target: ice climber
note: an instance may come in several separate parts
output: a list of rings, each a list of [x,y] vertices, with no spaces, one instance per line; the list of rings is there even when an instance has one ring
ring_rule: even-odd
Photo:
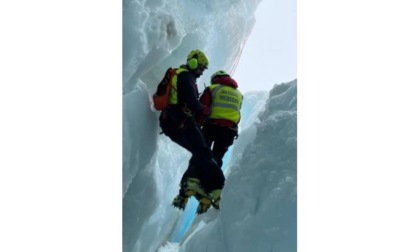
[[[191,152],[192,156],[189,161],[189,165],[181,180],[179,193],[174,199],[172,205],[183,210],[188,202],[189,197],[194,195],[199,201],[199,205],[197,209],[198,214],[206,212],[213,202],[220,202],[220,191],[223,187],[224,180],[220,179],[223,174],[219,167],[217,162],[213,159],[211,150],[207,145],[196,118],[209,115],[209,108],[202,105],[198,98],[199,94],[197,88],[196,81],[208,67],[209,62],[205,54],[199,50],[193,50],[188,55],[186,64],[181,66],[176,70],[176,74],[172,79],[169,106],[160,113],[159,120],[160,126],[164,134],[176,143]]]
[[[210,108],[210,114],[205,118],[200,118],[199,121],[203,125],[202,130],[208,146],[212,148],[213,157],[217,160],[219,169],[221,169],[223,162],[222,160],[225,154],[238,136],[238,125],[241,118],[240,110],[242,105],[243,96],[238,89],[238,83],[226,72],[221,70],[214,73],[211,77],[210,82],[212,84],[205,89],[200,98],[201,103],[205,106]],[[221,190],[212,192],[217,195],[219,200],[213,202],[214,207],[219,207]],[[213,181],[215,184],[225,180],[223,172],[218,172],[220,177]]]

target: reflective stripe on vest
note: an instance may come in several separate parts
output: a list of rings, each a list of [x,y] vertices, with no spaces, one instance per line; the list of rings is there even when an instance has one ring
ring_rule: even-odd
[[[242,103],[243,98],[241,93],[236,89],[232,87],[218,84],[214,84],[209,86],[212,96],[212,102],[210,108],[211,110],[209,118],[214,119],[223,119],[231,121],[237,124],[240,119],[240,110]]]
[[[176,104],[178,103],[177,98],[178,98],[177,93],[177,82],[178,76],[181,72],[188,71],[184,68],[180,68],[176,70],[176,74],[173,77],[171,83],[171,87],[169,99],[169,104]]]

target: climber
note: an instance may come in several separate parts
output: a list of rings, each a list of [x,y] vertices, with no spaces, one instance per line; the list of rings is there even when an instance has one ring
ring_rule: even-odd
[[[204,106],[199,102],[196,81],[208,67],[209,62],[205,54],[199,50],[193,50],[188,55],[186,64],[181,66],[176,70],[176,74],[172,79],[172,84],[168,107],[162,111],[159,117],[159,122],[163,133],[176,143],[187,150],[192,154],[188,167],[181,180],[179,193],[175,198],[172,205],[184,210],[189,198],[199,190],[202,196],[199,197],[200,203],[196,213],[205,212],[210,207],[214,192],[223,187],[223,181],[216,181],[220,176],[221,172],[216,161],[212,158],[212,154],[210,149],[207,145],[204,137],[196,120],[198,116],[205,116],[209,114],[209,108]],[[213,200],[217,200],[216,196]]]
[[[218,167],[220,171],[223,164],[222,160],[225,154],[238,136],[238,126],[241,116],[240,110],[242,105],[243,96],[238,89],[238,83],[226,72],[221,70],[214,73],[211,77],[210,82],[212,84],[205,89],[200,98],[201,103],[206,107],[210,107],[210,113],[207,117],[202,116],[198,119],[199,123],[203,125],[202,130],[204,136],[206,140],[207,145],[212,148],[213,156],[218,163]],[[219,208],[221,190],[214,192],[216,198],[212,203],[215,208]],[[222,171],[218,176],[223,176],[213,181],[224,181],[225,179]]]

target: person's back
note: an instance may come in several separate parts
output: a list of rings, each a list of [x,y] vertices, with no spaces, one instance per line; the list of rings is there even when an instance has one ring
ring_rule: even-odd
[[[223,164],[222,160],[229,147],[233,144],[234,139],[238,137],[238,124],[241,117],[240,110],[242,105],[243,95],[237,90],[238,86],[235,80],[231,78],[229,74],[224,71],[218,71],[211,76],[211,85],[205,89],[200,99],[203,105],[210,108],[210,114],[206,117],[199,118],[199,120],[202,125],[202,131],[206,140],[207,146],[212,147],[212,153],[218,164],[219,171],[217,180],[225,180],[223,173],[221,169]],[[221,197],[211,203],[217,208],[219,207]],[[220,196],[223,188],[216,192]]]
[[[211,78],[211,85],[207,87],[201,96],[200,101],[206,106],[210,107],[210,113],[206,120],[204,121],[202,130],[207,142],[208,146],[213,146],[212,150],[214,158],[215,158],[221,168],[223,163],[222,160],[229,147],[233,144],[234,138],[238,136],[238,126],[241,116],[240,110],[242,105],[243,96],[238,89],[238,85],[234,79],[226,72],[221,70],[213,74]]]

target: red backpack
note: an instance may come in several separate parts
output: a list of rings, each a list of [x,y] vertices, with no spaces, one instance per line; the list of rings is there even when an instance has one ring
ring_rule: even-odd
[[[163,110],[168,106],[170,93],[171,88],[172,78],[176,73],[176,69],[172,68],[168,68],[163,78],[159,84],[158,84],[156,92],[152,96],[154,108],[157,110]]]

